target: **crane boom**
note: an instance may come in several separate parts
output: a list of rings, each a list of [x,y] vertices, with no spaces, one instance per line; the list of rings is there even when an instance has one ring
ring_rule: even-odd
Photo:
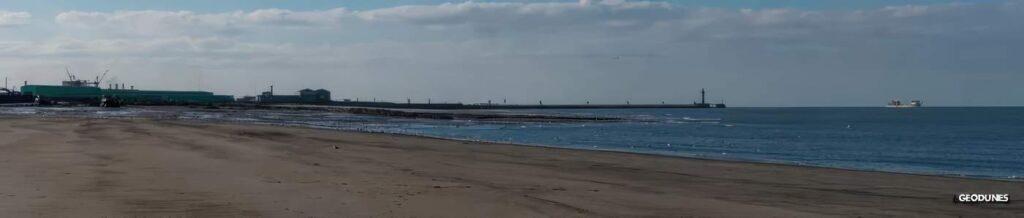
[[[73,81],[74,79],[71,73],[70,74],[70,70],[69,67],[67,67],[65,68],[66,72],[66,73],[69,79],[69,81]]]
[[[105,80],[105,77],[110,70],[111,69],[107,69],[103,72],[102,76],[98,77],[96,81],[95,82],[97,86],[98,87],[100,83],[104,78]]]

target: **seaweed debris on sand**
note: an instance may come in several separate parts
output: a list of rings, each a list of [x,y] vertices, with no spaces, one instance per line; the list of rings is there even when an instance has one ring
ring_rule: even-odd
[[[551,115],[529,114],[517,114],[471,111],[455,111],[447,110],[443,111],[429,110],[402,110],[378,108],[356,107],[342,107],[326,106],[304,105],[275,105],[271,106],[256,106],[260,109],[279,109],[320,111],[382,116],[412,118],[449,120],[456,119],[490,121],[540,122],[574,122],[597,121],[622,121],[623,118],[590,116]]]

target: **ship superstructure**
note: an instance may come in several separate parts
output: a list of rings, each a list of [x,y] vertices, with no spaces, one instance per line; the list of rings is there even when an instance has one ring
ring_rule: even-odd
[[[3,86],[0,90],[0,104],[10,104],[29,103],[33,102],[34,97],[30,95],[26,95],[22,93],[8,88],[8,82],[5,76]]]
[[[922,105],[920,100],[913,100],[909,103],[904,103],[899,100],[894,99],[889,102],[885,107],[902,108],[921,107]]]

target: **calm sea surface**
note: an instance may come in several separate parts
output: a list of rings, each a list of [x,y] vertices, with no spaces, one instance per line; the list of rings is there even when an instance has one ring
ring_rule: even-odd
[[[832,167],[838,168],[1020,180],[1024,178],[1024,107],[962,108],[755,108],[697,109],[520,110],[500,112],[513,113],[585,115],[627,118],[627,122],[575,123],[498,122],[451,121],[393,118],[331,113],[272,111],[239,111],[229,112],[209,110],[146,108],[101,109],[97,108],[0,108],[0,114],[15,115],[67,115],[105,117],[158,116],[170,118],[306,126],[321,128],[398,133],[458,139],[504,142],[557,147],[619,151],[679,156]]]

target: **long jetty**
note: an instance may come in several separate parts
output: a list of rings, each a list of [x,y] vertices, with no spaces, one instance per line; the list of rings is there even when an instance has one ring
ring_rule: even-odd
[[[573,115],[558,115],[524,114],[486,113],[460,112],[456,111],[414,110],[390,109],[382,108],[360,107],[332,106],[314,105],[259,105],[254,108],[261,109],[275,109],[338,112],[356,114],[381,116],[411,118],[450,120],[457,119],[491,121],[525,121],[548,122],[582,122],[605,121],[622,121],[622,118]]]
[[[342,101],[338,102],[331,102],[326,105],[335,106],[360,107],[390,108],[401,109],[429,109],[446,110],[469,109],[626,109],[649,108],[726,108],[725,104],[624,104],[561,104],[545,105],[541,104],[533,105],[503,104],[475,104],[441,103],[432,103],[428,104],[420,103],[408,103],[404,104],[400,103],[384,102],[365,102]]]
[[[489,102],[485,104],[479,104],[443,103],[439,104],[427,103],[425,104],[408,102],[404,104],[400,103],[384,102],[338,101],[333,101],[327,102],[327,105],[335,106],[358,107],[392,108],[397,109],[438,109],[442,110],[467,109],[626,109],[649,108],[726,108],[725,103],[706,103],[706,91],[701,88],[700,95],[700,102],[695,102],[691,104],[629,104],[628,100],[626,104],[588,104],[562,104],[546,105],[541,102],[535,105],[531,104],[527,105],[523,104],[493,104]]]

